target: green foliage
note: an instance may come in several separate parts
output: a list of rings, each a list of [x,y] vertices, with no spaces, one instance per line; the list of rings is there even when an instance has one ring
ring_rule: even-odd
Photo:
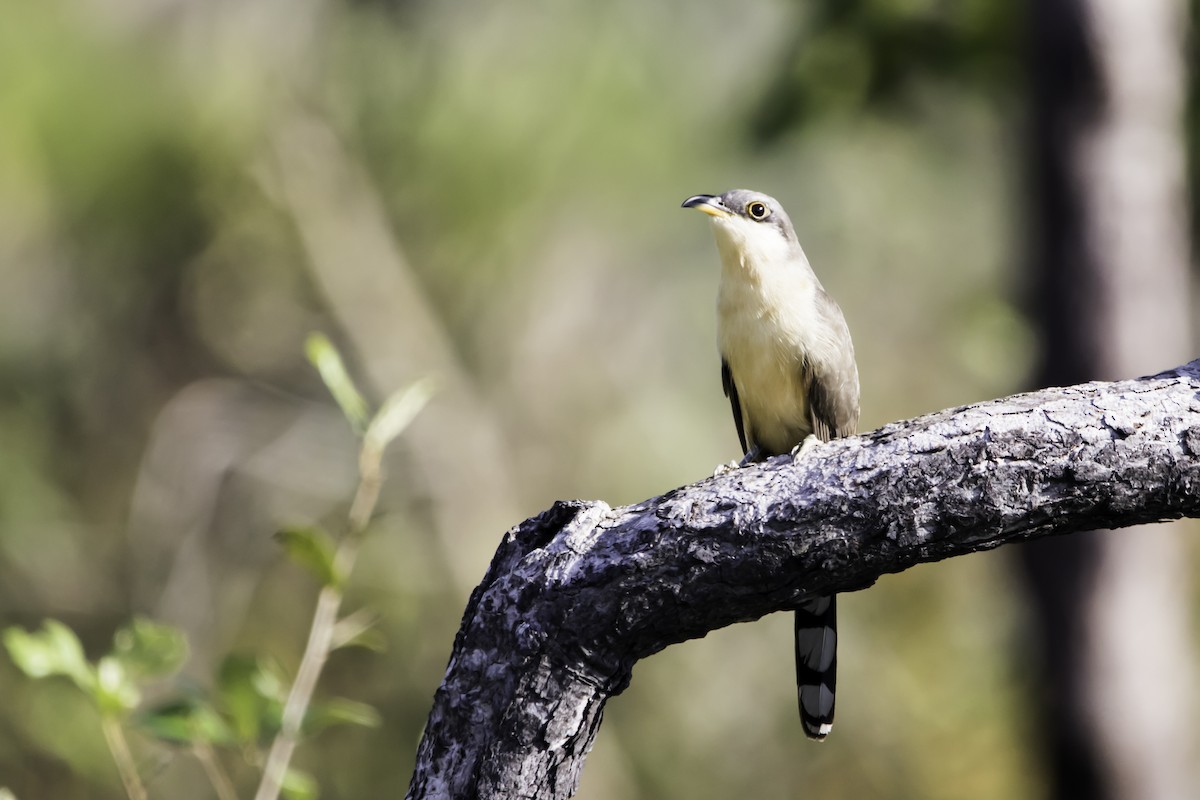
[[[377,709],[367,704],[343,698],[336,698],[322,702],[313,704],[306,715],[304,722],[305,734],[313,735],[332,726],[348,725],[369,728],[377,728],[381,725],[382,719]]]
[[[60,675],[69,677],[81,689],[90,695],[95,691],[96,681],[95,669],[87,662],[80,640],[68,627],[55,620],[46,620],[40,632],[29,633],[19,628],[8,628],[3,635],[4,644],[15,664],[29,677],[39,679]]]
[[[289,800],[315,800],[319,795],[319,788],[315,779],[309,774],[290,767],[286,772],[282,784],[282,795]]]
[[[30,678],[68,677],[93,700],[104,717],[124,718],[139,705],[144,684],[169,676],[177,671],[187,657],[186,639],[179,630],[139,617],[116,633],[112,651],[90,664],[74,631],[55,620],[47,620],[40,631],[31,632],[9,627],[2,637],[13,662]],[[193,689],[136,713],[132,721],[146,735],[172,745],[203,744],[234,748],[243,753],[254,753],[279,731],[282,712],[291,681],[276,664],[260,656],[233,653],[219,667],[212,696]],[[304,717],[303,730],[308,737],[334,726],[347,725],[377,729],[381,722],[379,711],[367,704],[340,697],[312,704]],[[289,769],[282,791],[286,797],[317,797],[317,785],[311,775]],[[351,627],[355,639],[365,635],[371,622],[361,619]]]
[[[317,369],[322,379],[355,432],[361,435],[367,426],[368,406],[349,374],[340,354],[327,337],[320,333],[311,333],[307,339],[305,351],[309,360]]]
[[[297,526],[282,529],[276,533],[276,539],[281,543],[289,557],[298,564],[311,571],[323,585],[340,586],[345,577],[336,574],[335,560],[336,544],[333,538],[323,529],[315,526]]]
[[[168,677],[180,669],[188,657],[188,648],[185,636],[179,629],[142,617],[135,617],[131,623],[115,632],[112,654],[121,664],[133,680],[147,680]]]
[[[268,740],[273,740],[265,768],[264,787],[272,779],[272,764],[283,736],[312,735],[332,726],[347,725],[376,728],[382,723],[378,710],[367,704],[342,698],[313,703],[308,695],[296,700],[296,685],[272,662],[260,656],[235,654],[226,658],[219,669],[211,698],[198,691],[189,691],[140,712],[134,722],[148,736],[175,745],[236,747],[244,754],[257,752]],[[143,684],[175,674],[187,659],[189,649],[182,631],[139,616],[115,633],[112,650],[93,664],[87,660],[81,642],[71,628],[49,619],[40,631],[31,633],[16,627],[4,631],[3,641],[13,660],[25,674],[35,679],[66,675],[94,701],[104,719],[106,737],[130,794],[143,794],[136,766],[118,724],[141,704]],[[407,427],[431,397],[432,383],[423,380],[393,394],[368,422],[368,406],[352,380],[339,353],[324,335],[312,334],[306,344],[307,353],[353,428],[363,437],[360,465],[365,475],[373,475],[371,495],[341,543],[318,526],[292,526],[275,534],[289,558],[312,572],[326,589],[340,592],[347,576],[339,573],[339,547],[362,537],[378,494],[379,460],[386,446]],[[336,622],[336,604],[326,630],[329,649],[357,644],[371,645],[374,617],[361,611]],[[316,779],[287,765],[291,750],[279,763],[278,784],[271,784],[289,798],[315,798],[318,792]],[[290,734],[285,721],[295,707],[300,715]],[[209,750],[205,751],[206,769],[221,770]],[[328,652],[305,650],[305,660],[317,657],[322,664]],[[221,775],[213,780],[220,793],[229,780]]]
[[[92,695],[103,717],[120,717],[137,707],[141,700],[141,693],[133,678],[126,669],[124,663],[119,659],[110,655],[101,658],[97,663],[95,669],[96,678]]]
[[[278,731],[284,702],[286,698],[288,681],[278,666],[265,658],[243,654],[232,654],[223,661],[217,673],[216,689],[220,705],[236,739],[241,742],[258,744],[264,742]]]
[[[176,671],[186,658],[187,649],[181,632],[139,617],[115,634],[113,650],[93,664],[86,659],[82,646],[74,632],[56,620],[47,620],[39,632],[30,633],[18,628],[9,628],[4,633],[4,643],[15,664],[29,677],[39,679],[56,676],[67,676],[94,701],[104,716],[120,716],[137,706],[141,696],[138,684],[148,679],[165,677]]]
[[[334,628],[331,646],[335,649],[347,647],[359,647],[379,653],[384,652],[388,641],[377,628],[378,615],[362,608],[338,621]]]
[[[232,745],[238,740],[228,721],[203,697],[196,695],[185,695],[157,706],[138,715],[136,722],[144,732],[167,743],[190,744],[205,742],[216,745]]]
[[[424,378],[391,394],[371,420],[364,435],[364,449],[373,452],[381,452],[398,436],[404,431],[429,401],[435,390],[435,382],[429,378]]]
[[[808,25],[800,25],[766,83],[766,90],[750,118],[750,133],[757,143],[770,143],[791,130],[834,114],[898,106],[921,81],[941,81],[991,93],[1011,93],[1019,76],[1016,57],[1021,12],[1019,4],[978,0],[947,3],[934,0],[818,0],[800,5],[809,14]]]
[[[141,618],[137,618],[115,633],[113,650],[93,664],[86,659],[81,643],[73,631],[56,620],[46,620],[41,631],[31,633],[18,628],[9,628],[4,633],[4,643],[15,664],[29,677],[39,679],[57,676],[69,677],[96,704],[102,715],[120,717],[138,706],[141,698],[140,684],[148,680],[167,677],[179,669],[187,655],[186,643],[181,631]]]

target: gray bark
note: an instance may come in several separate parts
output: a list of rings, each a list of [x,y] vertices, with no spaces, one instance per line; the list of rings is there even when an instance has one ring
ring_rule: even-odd
[[[634,663],[674,643],[795,606],[807,597],[867,588],[882,574],[1035,537],[1200,515],[1200,359],[1176,370],[1143,379],[1044,390],[936,413],[819,446],[797,462],[786,456],[732,471],[627,507],[612,508],[601,502],[563,502],[507,532],[484,579],[470,598],[443,683],[435,695],[408,798],[567,798],[573,793],[608,697],[627,686]]]

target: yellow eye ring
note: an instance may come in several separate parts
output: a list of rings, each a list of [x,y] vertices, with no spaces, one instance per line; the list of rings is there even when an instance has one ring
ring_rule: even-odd
[[[748,203],[745,210],[748,216],[755,221],[760,221],[766,218],[770,213],[769,207],[761,201],[756,200]]]

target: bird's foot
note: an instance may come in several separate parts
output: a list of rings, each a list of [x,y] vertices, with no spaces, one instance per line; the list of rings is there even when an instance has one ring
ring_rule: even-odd
[[[741,461],[739,465],[743,467],[756,462],[764,460],[764,454],[759,446],[754,446],[749,450]]]
[[[732,461],[718,465],[712,477],[718,477],[732,471],[759,461],[763,460],[763,455],[760,448],[754,447],[748,452],[740,462]]]
[[[804,456],[811,451],[823,443],[817,436],[810,434],[798,445],[790,452],[793,459],[797,459]]]
[[[735,470],[740,466],[738,462],[732,460],[726,463],[719,464],[714,471],[712,477],[716,478],[726,474]]]

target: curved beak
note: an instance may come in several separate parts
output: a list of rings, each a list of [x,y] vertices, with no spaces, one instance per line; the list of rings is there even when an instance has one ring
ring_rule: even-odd
[[[681,207],[688,208],[692,208],[714,217],[719,218],[732,216],[732,212],[726,208],[718,196],[708,195],[694,195],[688,198],[682,203]]]

